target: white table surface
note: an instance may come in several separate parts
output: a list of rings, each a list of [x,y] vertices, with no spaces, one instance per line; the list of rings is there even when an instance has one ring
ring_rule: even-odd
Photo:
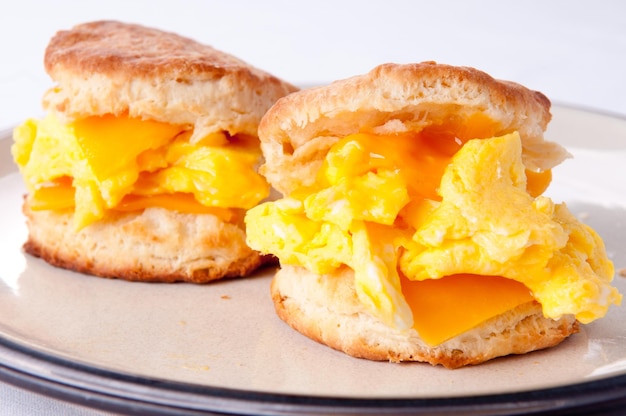
[[[477,67],[498,78],[513,80],[543,92],[555,103],[565,103],[626,117],[626,2],[619,0],[524,0],[520,1],[472,0],[419,1],[399,0],[365,1],[317,0],[313,2],[281,1],[209,1],[205,0],[151,1],[116,0],[100,1],[21,1],[4,2],[0,23],[0,130],[10,127],[28,117],[41,115],[40,101],[42,94],[52,84],[43,69],[43,52],[50,37],[57,31],[89,20],[114,19],[154,26],[191,37],[237,56],[293,83],[301,85],[317,84],[366,72],[377,64],[388,62],[406,63],[433,60],[444,63]],[[0,415],[100,415],[106,413],[68,404],[0,383]]]

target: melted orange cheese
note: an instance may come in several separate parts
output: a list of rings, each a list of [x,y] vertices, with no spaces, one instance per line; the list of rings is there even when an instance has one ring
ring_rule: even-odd
[[[526,188],[528,193],[533,197],[537,197],[541,195],[548,187],[551,182],[552,178],[551,170],[541,171],[532,171],[527,169],[525,172],[526,174],[527,184]]]
[[[190,194],[178,193],[172,194],[158,194],[145,196],[131,194],[124,197],[120,204],[113,209],[119,211],[139,211],[147,208],[158,207],[180,212],[194,214],[211,214],[216,216],[226,222],[235,222],[242,218],[243,210],[239,209],[214,207],[201,204]]]
[[[402,291],[413,313],[414,319],[413,326],[424,341],[430,345],[437,345],[447,340],[481,324],[490,318],[501,314],[515,307],[533,300],[533,296],[526,286],[516,281],[500,277],[463,274],[448,276],[443,278],[420,281],[413,281],[401,277]]]
[[[140,154],[145,151],[163,146],[184,130],[181,126],[148,120],[143,120],[127,117],[118,117],[111,115],[106,115],[99,117],[90,117],[78,120],[73,123],[76,140],[92,170],[98,180],[104,180],[113,176],[126,169],[129,165],[133,165]]]
[[[269,184],[255,171],[261,155],[258,138],[242,134],[231,136],[224,132],[215,132],[194,143],[190,142],[191,132],[188,127],[112,114],[95,116],[64,123],[53,114],[49,114],[42,120],[29,119],[14,131],[13,155],[26,181],[31,209],[37,210],[74,210],[75,226],[79,229],[106,216],[108,211],[132,211],[156,206],[187,213],[211,213],[227,221],[241,221],[241,211],[255,205],[269,194]]]
[[[65,176],[63,176],[44,186],[35,189],[29,194],[30,202],[30,208],[33,210],[58,210],[73,209],[75,205],[75,189],[72,185],[72,178]]]
[[[496,276],[478,276],[465,274],[421,281],[411,281],[402,276],[401,281],[402,292],[413,314],[413,326],[425,342],[431,345],[437,345],[521,304],[533,300],[532,294],[526,286],[516,281]],[[418,133],[400,136],[400,146],[393,148],[375,136],[367,136],[367,148],[374,149],[371,143],[377,143],[376,150],[384,148],[385,156],[397,164],[405,178],[413,196],[418,195],[423,198],[413,198],[398,216],[415,229],[424,222],[432,206],[429,200],[437,201],[442,200],[437,192],[444,171],[453,155],[469,140],[476,138],[488,138],[497,134],[497,125],[482,113],[477,113],[463,123],[450,122],[430,126]],[[551,182],[551,171],[535,172],[526,169],[527,191],[533,198],[542,194]]]
[[[334,147],[343,147],[350,141],[355,144],[348,144],[346,150],[332,154],[326,159],[316,188],[322,188],[339,181],[340,177],[355,177],[368,172],[376,172],[382,169],[398,169],[406,182],[411,199],[427,199],[435,201],[442,200],[437,191],[444,171],[457,151],[469,140],[477,138],[492,138],[498,130],[498,126],[486,116],[481,113],[476,113],[463,123],[452,121],[429,126],[417,133],[411,132],[385,136],[363,133],[349,135],[337,143]],[[541,195],[548,187],[552,178],[550,170],[542,171],[533,171],[526,169],[527,191],[533,198]],[[360,152],[351,152],[350,145],[357,145],[364,149]],[[388,145],[392,142],[393,146]]]
[[[122,212],[141,211],[147,208],[159,207],[183,213],[200,214],[212,214],[226,222],[232,222],[239,221],[242,217],[242,210],[207,206],[199,203],[191,194],[179,193],[171,194],[139,195],[132,194],[126,195],[119,204],[112,208],[112,210]],[[35,210],[53,210],[58,211],[75,208],[75,188],[67,183],[59,183],[54,185],[38,188],[30,195],[30,209]]]
[[[453,156],[468,140],[490,138],[498,135],[499,125],[482,113],[476,113],[465,120],[447,120],[439,124],[434,124],[426,127],[418,133],[407,133],[399,134],[394,137],[365,134],[348,136],[350,140],[358,140],[370,153],[371,157],[369,165],[369,169],[390,168],[395,165],[406,179],[412,199],[417,195],[425,198],[437,201],[441,199],[437,192],[443,173]],[[527,192],[534,197],[541,195],[548,187],[552,178],[550,170],[542,171],[533,171],[526,169],[527,183]],[[393,147],[389,145],[390,141],[394,142]]]
[[[533,172],[523,166],[521,140],[517,133],[502,134],[502,128],[481,113],[466,120],[446,120],[417,132],[404,132],[393,134],[355,133],[340,139],[327,153],[314,185],[280,200],[263,204],[251,209],[246,216],[248,242],[255,250],[276,255],[283,264],[299,265],[317,274],[328,274],[345,265],[353,269],[358,300],[375,316],[387,324],[400,329],[415,328],[426,342],[435,345],[469,330],[490,318],[534,299],[555,319],[567,313],[581,317],[587,308],[566,294],[539,288],[532,277],[545,272],[544,255],[563,260],[543,281],[553,278],[557,269],[571,271],[567,265],[580,249],[572,245],[563,226],[569,224],[562,209],[541,195],[551,181],[551,171]],[[610,275],[610,264],[601,253],[594,253],[597,277],[583,268],[566,275],[582,283],[578,292],[606,286],[605,277]],[[553,312],[561,303],[568,306]],[[606,309],[607,300],[598,301]]]

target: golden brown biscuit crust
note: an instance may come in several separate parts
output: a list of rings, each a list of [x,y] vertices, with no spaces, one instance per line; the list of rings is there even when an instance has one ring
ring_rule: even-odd
[[[310,338],[354,357],[391,362],[416,361],[452,368],[478,364],[494,358],[514,354],[521,354],[557,345],[572,334],[578,332],[578,322],[570,315],[557,320],[545,318],[538,303],[530,302],[519,306],[437,346],[432,347],[423,342],[415,330],[400,331],[390,327],[371,315],[359,301],[354,288],[354,273],[346,267],[331,275],[316,275],[303,268],[294,266],[283,266],[271,282],[271,294],[278,316],[296,330]]]
[[[24,246],[25,251],[41,258],[54,266],[102,277],[149,282],[175,282],[204,283],[222,278],[246,276],[263,265],[276,262],[271,256],[265,256],[249,248],[245,242],[245,233],[241,224],[226,223],[217,217],[209,214],[185,214],[159,208],[149,208],[142,212],[113,215],[77,231],[74,227],[72,212],[38,211],[31,210],[27,199],[23,206],[29,231],[28,239]]]
[[[195,128],[193,141],[215,131],[226,131],[231,134],[242,133],[257,135],[257,126],[262,116],[277,99],[296,90],[294,86],[231,55],[177,34],[139,25],[113,21],[96,21],[75,26],[71,30],[59,31],[50,41],[45,53],[44,64],[48,73],[57,84],[44,96],[44,107],[71,119],[107,114],[126,114],[135,117],[191,126]]]
[[[44,63],[46,71],[54,78],[58,72],[70,71],[79,74],[89,74],[96,73],[109,76],[114,76],[121,73],[130,79],[137,77],[154,79],[176,77],[180,83],[198,80],[212,80],[235,74],[240,80],[260,87],[270,83],[282,83],[276,78],[255,68],[235,57],[177,34],[143,26],[115,21],[96,21],[78,25],[70,30],[59,31],[50,41],[45,52]]]
[[[445,65],[430,62],[412,64],[382,64],[366,74],[338,81],[328,85],[300,91],[278,100],[261,121],[259,133],[266,162],[262,170],[274,187],[287,195],[299,187],[311,185],[323,158],[330,148],[340,137],[359,132],[377,132],[418,131],[428,125],[440,123],[450,118],[464,120],[476,113],[482,113],[501,125],[496,135],[520,131],[524,149],[524,162],[529,169],[549,169],[567,157],[567,152],[557,144],[544,141],[543,134],[551,117],[550,102],[542,93],[530,90],[516,83],[497,80],[485,73],[474,68]],[[293,172],[293,175],[285,176],[283,172]]]
[[[44,108],[67,120],[110,114],[149,119],[179,125],[193,131],[191,142],[215,132],[241,133],[256,136],[258,124],[263,114],[279,98],[297,89],[293,86],[222,51],[176,34],[142,26],[114,21],[95,21],[58,32],[49,42],[44,59],[45,69],[57,84],[44,95]],[[180,281],[201,283],[225,277],[245,276],[272,259],[246,247],[244,225],[227,223],[212,215],[194,215],[159,209],[110,216],[79,231],[75,230],[71,212],[31,211],[27,201],[23,208],[28,220],[29,237],[24,249],[56,266],[101,276],[130,280],[167,282]],[[129,141],[134,139],[129,131]]]
[[[326,86],[301,91],[280,99],[263,118],[258,129],[266,162],[262,170],[272,185],[286,195],[315,183],[318,171],[331,146],[344,136],[360,132],[367,132],[391,135],[398,132],[413,131],[417,132],[430,125],[465,123],[478,113],[497,123],[496,136],[518,131],[522,139],[524,163],[528,169],[550,169],[567,157],[567,152],[558,145],[544,141],[543,134],[551,117],[549,100],[542,94],[512,82],[500,81],[476,69],[425,62],[405,65],[391,64],[380,65],[366,74],[335,82]],[[420,361],[452,368],[481,363],[499,356],[524,353],[556,345],[578,330],[578,324],[571,315],[555,320],[545,318],[537,301],[523,304],[435,347],[427,345],[413,329],[402,331],[390,327],[370,314],[358,299],[354,287],[354,272],[346,266],[330,275],[318,275],[300,267],[284,265],[272,281],[271,292],[277,314],[289,325],[312,339],[353,356],[372,360],[407,361]]]

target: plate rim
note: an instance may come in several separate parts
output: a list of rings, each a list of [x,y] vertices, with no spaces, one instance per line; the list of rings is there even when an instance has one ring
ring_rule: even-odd
[[[274,414],[303,415],[380,414],[438,414],[477,415],[522,414],[541,412],[555,412],[575,408],[579,411],[591,405],[596,411],[601,403],[623,409],[626,404],[626,374],[622,374],[555,387],[506,393],[428,398],[364,398],[313,396],[256,391],[197,384],[128,374],[85,364],[31,349],[8,340],[0,335],[0,380],[50,397],[89,407],[115,411],[137,410],[162,415],[190,415],[211,412],[238,414],[270,415]],[[11,363],[6,357],[16,361],[27,360],[34,364],[30,370]],[[75,382],[80,378],[87,387]],[[85,376],[91,379],[92,383],[84,382]],[[46,371],[35,371],[44,366]],[[94,389],[97,384],[101,389]]]

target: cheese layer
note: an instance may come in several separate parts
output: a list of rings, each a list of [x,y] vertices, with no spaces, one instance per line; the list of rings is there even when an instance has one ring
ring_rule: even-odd
[[[315,273],[326,274],[345,264],[354,270],[356,291],[360,301],[376,316],[388,324],[402,329],[414,327],[424,339],[436,344],[468,330],[489,318],[534,298],[541,303],[545,316],[555,318],[571,314],[585,324],[604,315],[611,304],[620,302],[621,296],[610,284],[613,276],[613,265],[607,258],[603,242],[594,231],[574,218],[563,204],[556,204],[541,194],[549,182],[548,174],[535,174],[529,182],[521,157],[521,141],[517,133],[491,138],[448,142],[445,148],[414,132],[385,136],[360,133],[345,137],[332,147],[319,173],[318,186],[307,195],[291,196],[255,207],[246,214],[248,242],[255,250],[276,255],[282,263],[302,266]],[[449,276],[470,275],[476,284],[465,282],[465,291],[456,291],[456,297],[430,309],[409,304],[437,292],[451,294]],[[499,301],[483,303],[469,314],[463,299],[475,296]],[[436,329],[437,315],[451,315],[455,324]],[[499,284],[481,284],[480,278],[487,280],[499,279]],[[411,283],[411,290],[402,285],[402,279]],[[422,298],[413,294],[423,292]]]
[[[413,281],[401,276],[402,291],[415,317],[413,326],[428,345],[437,345],[480,324],[491,317],[502,314],[515,307],[533,300],[531,292],[524,284],[510,279],[494,276],[459,274],[444,277],[440,279],[429,279],[421,281]]]
[[[42,120],[30,119],[15,129],[12,153],[25,179],[33,209],[74,209],[76,228],[81,228],[105,217],[108,212],[118,210],[129,211],[155,206],[195,213],[213,213],[225,219],[233,218],[232,209],[247,209],[255,205],[269,194],[269,185],[255,170],[261,156],[257,138],[241,135],[226,137],[225,133],[216,133],[193,144],[188,141],[192,133],[182,126],[112,115],[82,119],[65,125],[50,113]]]

